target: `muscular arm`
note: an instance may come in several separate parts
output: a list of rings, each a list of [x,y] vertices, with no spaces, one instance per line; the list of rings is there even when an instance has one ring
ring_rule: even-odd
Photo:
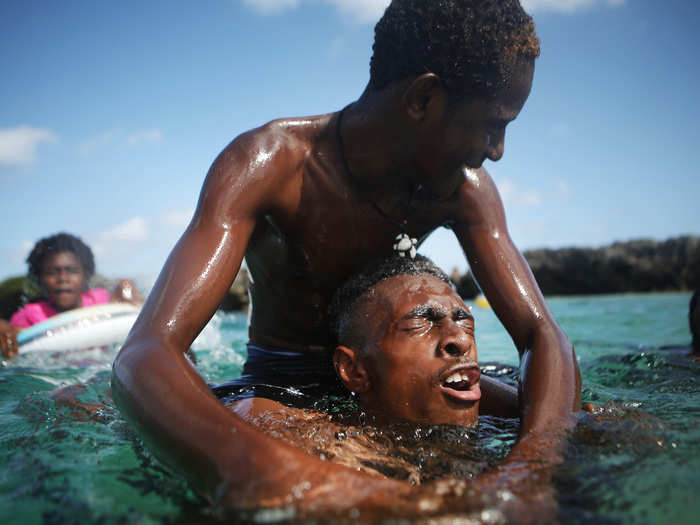
[[[207,177],[194,218],[173,250],[113,366],[112,387],[113,396],[124,415],[136,425],[157,454],[189,478],[193,486],[214,500],[223,500],[246,506],[284,503],[300,480],[311,481],[310,492],[322,495],[337,483],[357,484],[359,475],[347,469],[322,462],[259,432],[226,409],[211,393],[206,383],[183,355],[199,332],[212,316],[238,270],[257,218],[285,199],[294,201],[294,190],[288,153],[279,151],[277,141],[243,137],[228,147],[215,162]],[[372,498],[371,491],[361,490],[356,497]],[[335,501],[340,507],[347,502]]]
[[[513,339],[521,359],[520,409],[521,413],[521,446],[516,446],[512,455],[518,455],[527,448],[526,443],[532,436],[556,435],[556,429],[564,429],[572,422],[572,413],[580,407],[580,377],[573,348],[549,310],[526,262],[513,243],[508,233],[502,203],[492,180],[485,170],[480,169],[460,188],[458,217],[454,225],[454,230],[468,258],[472,270],[493,309]]]

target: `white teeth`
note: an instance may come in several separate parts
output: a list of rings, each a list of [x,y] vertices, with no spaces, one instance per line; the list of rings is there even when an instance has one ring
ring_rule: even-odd
[[[460,372],[456,372],[451,375],[445,380],[445,383],[456,383],[464,381],[469,381],[469,379],[468,375],[459,373]]]
[[[448,383],[454,383],[462,381],[461,374],[457,372],[451,375],[447,378],[445,382]]]

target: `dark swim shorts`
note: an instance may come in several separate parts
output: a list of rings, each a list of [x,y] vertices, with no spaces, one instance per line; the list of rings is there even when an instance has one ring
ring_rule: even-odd
[[[214,395],[226,404],[243,399],[255,397],[262,397],[274,400],[284,404],[302,408],[311,406],[323,396],[347,396],[348,393],[338,379],[333,368],[330,355],[326,356],[263,347],[252,343],[247,343],[248,356],[240,377],[227,382],[210,386]]]

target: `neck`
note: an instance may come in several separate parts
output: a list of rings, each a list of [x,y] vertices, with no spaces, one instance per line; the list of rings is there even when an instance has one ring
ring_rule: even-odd
[[[343,140],[343,153],[354,179],[365,191],[380,194],[385,190],[391,190],[392,194],[411,192],[413,186],[407,153],[412,150],[402,130],[405,126],[395,92],[397,88],[375,91],[368,87],[359,99],[345,108],[343,113],[340,132]]]

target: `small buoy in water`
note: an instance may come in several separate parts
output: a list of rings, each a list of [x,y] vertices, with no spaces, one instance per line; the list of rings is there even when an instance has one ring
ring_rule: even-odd
[[[489,309],[490,307],[488,301],[483,294],[479,294],[475,299],[475,304],[478,306],[482,308]]]

